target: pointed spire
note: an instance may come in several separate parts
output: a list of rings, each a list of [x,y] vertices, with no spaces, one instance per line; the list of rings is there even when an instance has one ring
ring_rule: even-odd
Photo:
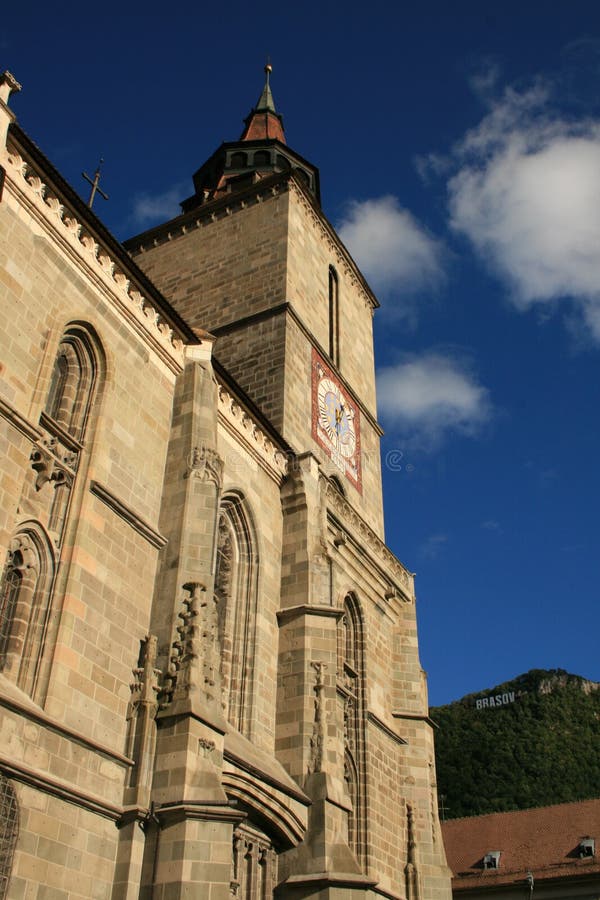
[[[264,68],[265,76],[265,84],[254,111],[259,112],[270,111],[268,112],[276,113],[275,106],[270,86],[270,75],[272,71],[272,66],[268,61]]]
[[[270,84],[270,77],[272,70],[272,65],[268,61],[264,68],[265,76],[265,84],[257,103],[245,121],[245,128],[239,140],[245,141],[264,140],[276,140],[286,144],[282,118],[276,111]]]

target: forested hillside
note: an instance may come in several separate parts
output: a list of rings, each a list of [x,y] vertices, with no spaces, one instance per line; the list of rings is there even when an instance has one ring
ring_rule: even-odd
[[[449,705],[430,708],[430,715],[438,726],[435,732],[438,789],[442,816],[448,818],[526,808],[600,796],[600,684],[557,670],[534,670],[489,690],[467,696]]]

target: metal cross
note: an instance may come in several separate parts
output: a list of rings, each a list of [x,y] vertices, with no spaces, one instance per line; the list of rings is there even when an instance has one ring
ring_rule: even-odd
[[[91,186],[91,190],[87,205],[91,209],[97,192],[106,200],[109,199],[107,194],[103,192],[99,185],[101,171],[101,167],[104,161],[103,158],[101,158],[92,180],[85,172],[82,172],[82,176]]]

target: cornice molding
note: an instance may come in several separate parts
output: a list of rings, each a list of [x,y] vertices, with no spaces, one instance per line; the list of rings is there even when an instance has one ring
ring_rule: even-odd
[[[6,170],[5,195],[11,194],[19,205],[24,207],[42,227],[44,231],[55,239],[65,253],[96,286],[100,287],[118,311],[159,356],[166,365],[176,374],[182,370],[184,344],[161,314],[139,290],[126,273],[123,266],[103,243],[99,243],[85,224],[52,188],[43,181],[33,164],[21,155],[17,147],[0,148],[0,162]]]
[[[400,598],[406,602],[412,602],[414,598],[414,574],[409,572],[333,484],[323,475],[328,512],[335,517],[336,523],[342,533],[351,536],[362,551],[366,551],[384,573],[384,577],[392,581],[398,592]]]
[[[111,509],[119,517],[125,521],[150,544],[157,549],[162,549],[167,543],[167,539],[129,506],[121,501],[111,490],[97,481],[93,479],[90,484],[90,492],[97,497]]]
[[[304,616],[310,616],[341,619],[344,614],[344,610],[338,607],[319,605],[303,604],[295,606],[284,608],[277,611],[277,619],[280,626],[291,620]]]
[[[2,696],[0,700],[0,707],[4,707],[55,732],[64,738],[72,741],[95,753],[99,754],[110,760],[127,767],[131,767],[135,764],[133,760],[116,751],[89,738],[58,722],[49,716],[28,698],[22,702],[15,697],[8,696],[7,691],[11,689],[3,677],[1,682],[2,690]],[[14,691],[18,690],[12,686]]]
[[[244,408],[234,395],[223,385],[218,383],[218,412],[220,420],[227,429],[249,452],[253,457],[272,478],[280,483],[286,475],[288,470],[288,458],[281,448],[274,443],[260,426]]]
[[[232,808],[221,803],[214,804],[182,800],[177,802],[155,807],[155,814],[162,826],[190,819],[210,821],[228,822],[236,825],[247,817],[247,813]]]
[[[125,241],[124,246],[133,258],[153,248],[180,238],[189,232],[230,216],[236,212],[288,192],[288,183],[291,176],[286,173],[285,175],[277,174],[262,179],[246,189],[206,203],[163,224]]]
[[[377,880],[361,873],[340,873],[333,871],[328,872],[293,875],[287,877],[282,884],[292,887],[307,886],[314,890],[318,887],[333,887],[337,886],[344,887],[355,887],[358,889],[374,889],[378,883]]]
[[[123,807],[112,804],[100,797],[88,793],[67,785],[43,773],[4,757],[0,755],[0,770],[9,778],[25,784],[33,788],[56,797],[63,801],[85,809],[116,822],[120,819],[123,813]]]
[[[428,715],[424,714],[407,713],[399,711],[392,711],[392,717],[394,718],[407,720],[422,721],[429,725],[432,729],[436,729],[439,727]]]
[[[376,714],[369,710],[367,714],[368,721],[372,723],[376,727],[396,743],[403,745],[406,745],[408,742],[394,731],[380,718]]]
[[[35,442],[41,438],[42,434],[42,429],[32,423],[24,416],[7,400],[0,396],[0,415],[6,420],[27,439]]]

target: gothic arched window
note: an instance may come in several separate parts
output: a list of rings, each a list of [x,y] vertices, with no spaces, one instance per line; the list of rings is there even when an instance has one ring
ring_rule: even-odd
[[[357,600],[353,594],[348,594],[344,600],[343,613],[338,626],[338,664],[337,689],[343,711],[344,737],[344,777],[352,807],[348,819],[348,835],[349,845],[360,863],[364,864],[366,843],[365,832],[365,782],[364,685],[364,638],[361,614]]]
[[[246,502],[242,496],[232,493],[224,497],[221,504],[219,517],[215,579],[215,590],[218,606],[218,625],[221,656],[221,668],[225,713],[230,723],[242,733],[247,733],[250,721],[251,681],[254,666],[253,654],[256,620],[258,557],[256,537]]]
[[[92,402],[98,375],[98,364],[97,355],[93,346],[95,342],[87,328],[75,324],[66,330],[60,343],[54,365],[45,411],[47,416],[77,440],[82,440]]]
[[[54,576],[54,552],[50,541],[42,528],[34,522],[24,528],[12,539],[0,587],[0,670],[15,681],[18,687],[33,697],[35,693],[43,654],[45,634],[48,624],[51,589]]]
[[[8,890],[12,867],[14,851],[18,835],[19,823],[19,813],[17,799],[13,788],[10,782],[4,775],[0,773],[0,900],[4,900],[8,895]]]
[[[61,543],[69,505],[71,488],[78,468],[86,429],[97,390],[104,358],[101,346],[90,326],[79,323],[67,327],[59,344],[52,372],[46,403],[40,421],[45,433],[34,449],[31,456],[32,466],[37,473],[35,487],[38,492],[50,481],[53,488],[53,499],[49,506],[48,530],[55,536],[57,546]]]
[[[12,540],[0,582],[0,670],[35,700],[43,696],[48,677],[50,654],[45,650],[52,642],[57,625],[56,616],[52,616],[52,598],[56,564],[64,537],[73,487],[84,448],[83,443],[104,362],[102,349],[91,326],[73,322],[65,330],[58,346],[45,405],[40,418],[42,433],[32,450],[30,461],[36,475],[34,488],[41,498],[35,500],[38,519],[20,523]]]

